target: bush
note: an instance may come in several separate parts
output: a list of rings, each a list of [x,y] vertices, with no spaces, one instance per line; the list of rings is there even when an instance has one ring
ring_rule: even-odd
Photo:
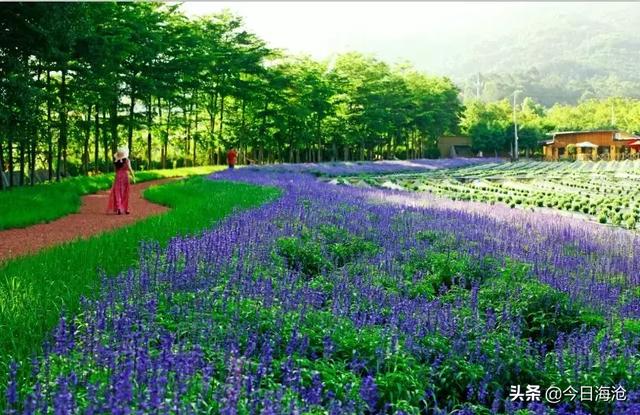
[[[276,240],[276,250],[279,255],[286,260],[286,267],[296,270],[308,277],[312,277],[320,274],[325,269],[330,269],[332,264],[324,258],[320,243],[295,237],[283,237]]]
[[[424,151],[424,157],[428,159],[436,159],[440,157],[440,152],[437,146],[428,146]]]
[[[285,259],[288,268],[297,270],[309,278],[320,275],[325,270],[343,267],[358,257],[364,255],[369,256],[375,254],[379,248],[376,244],[353,235],[344,229],[333,225],[322,225],[316,230],[304,229],[299,237],[282,237],[276,240],[276,254]]]

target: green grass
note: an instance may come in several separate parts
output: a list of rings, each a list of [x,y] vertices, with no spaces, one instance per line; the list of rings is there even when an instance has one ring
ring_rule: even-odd
[[[64,181],[39,184],[32,187],[16,187],[6,191],[0,192],[0,206],[2,206],[2,213],[0,217],[0,230],[24,227],[38,223],[51,221],[61,217],[78,211],[81,205],[81,196],[110,188],[113,182],[113,173],[94,176],[81,176],[63,180]],[[136,183],[162,178],[179,177],[208,174],[216,170],[223,169],[219,166],[202,166],[204,167],[184,168],[169,170],[153,170],[136,172]]]
[[[0,266],[0,385],[6,378],[7,364],[11,358],[22,361],[39,351],[43,341],[55,326],[62,310],[72,313],[77,310],[81,296],[92,297],[99,289],[99,269],[103,270],[108,275],[114,275],[137,264],[139,243],[143,240],[157,241],[164,246],[175,235],[193,234],[210,227],[219,220],[232,213],[234,209],[254,207],[278,197],[280,193],[279,189],[230,182],[210,181],[200,176],[149,188],[144,195],[152,201],[172,207],[168,212],[157,216],[153,216],[129,226],[83,240],[77,240],[45,250],[31,256],[15,259]]]

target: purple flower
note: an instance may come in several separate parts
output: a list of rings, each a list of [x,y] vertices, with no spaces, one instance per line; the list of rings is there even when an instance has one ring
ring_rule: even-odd
[[[8,385],[6,391],[6,399],[7,405],[6,414],[12,414],[16,413],[18,400],[17,383],[17,363],[12,360],[9,367],[9,378]]]
[[[74,412],[75,408],[75,401],[72,393],[69,387],[68,382],[68,378],[64,376],[59,376],[57,383],[57,390],[54,399],[54,407],[53,407],[55,415],[66,415]]]
[[[359,395],[366,404],[369,411],[374,412],[378,402],[379,398],[377,387],[375,380],[371,375],[367,375],[362,381],[359,391]]]
[[[307,404],[312,405],[320,405],[322,400],[323,385],[319,373],[314,373],[312,377],[312,384],[306,390],[304,398]]]

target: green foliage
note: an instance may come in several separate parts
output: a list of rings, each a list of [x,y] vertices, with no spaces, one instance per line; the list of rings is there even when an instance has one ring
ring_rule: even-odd
[[[333,263],[340,267],[344,266],[359,256],[372,256],[378,252],[378,248],[376,244],[372,242],[351,234],[347,231],[334,225],[321,225],[319,231],[323,244],[327,246],[329,255]]]
[[[325,259],[320,243],[314,241],[293,237],[281,237],[276,242],[277,253],[286,260],[286,264],[289,268],[300,271],[309,278],[321,274],[323,270],[328,269],[332,266],[330,262]]]
[[[379,249],[373,242],[367,241],[360,237],[352,235],[347,231],[334,225],[322,225],[316,230],[303,229],[299,237],[283,237],[276,239],[276,254],[285,259],[287,267],[300,271],[309,278],[317,276],[336,267],[341,268],[360,256],[373,256]]]
[[[436,159],[440,157],[440,151],[437,146],[433,146],[429,145],[424,151],[424,157],[428,159]]]
[[[487,258],[479,261],[451,249],[454,241],[446,235],[440,235],[427,231],[420,231],[417,239],[434,241],[433,245],[424,251],[411,250],[408,260],[403,262],[401,266],[406,279],[412,282],[406,287],[410,298],[421,297],[432,299],[442,290],[448,290],[455,286],[470,288],[473,282],[481,282],[495,274],[495,265],[493,259]]]
[[[46,168],[58,177],[94,171],[110,163],[111,153],[119,144],[129,144],[134,169],[171,165],[222,164],[226,148],[234,145],[240,149],[240,162],[319,161],[330,159],[415,158],[424,156],[418,149],[429,148],[428,156],[433,156],[434,141],[444,132],[455,132],[462,108],[457,87],[450,79],[426,75],[408,66],[392,67],[381,61],[355,52],[338,55],[334,62],[316,61],[304,56],[288,56],[272,49],[245,28],[241,18],[225,11],[210,16],[188,19],[177,6],[158,3],[111,3],[50,5],[44,4],[29,6],[17,4],[3,8],[4,34],[0,40],[0,55],[6,58],[3,66],[3,99],[0,103],[0,156],[1,170],[9,164],[20,184],[27,176],[33,181],[36,175],[26,170]],[[418,140],[400,139],[413,134]],[[27,158],[15,156],[26,152]]]
[[[475,151],[482,151],[488,155],[492,153],[505,150],[509,147],[507,139],[507,131],[510,121],[510,106],[508,101],[504,100],[496,103],[485,104],[479,101],[473,101],[467,104],[466,108],[461,121],[461,128],[467,135],[471,136],[472,142],[472,146]]]
[[[609,98],[605,99],[591,99],[581,102],[575,106],[557,104],[550,108],[547,115],[548,123],[555,126],[556,130],[582,130],[613,129],[620,129],[631,133],[640,131],[640,124],[637,120],[637,115],[640,111],[640,103],[637,99],[629,98]]]
[[[495,309],[499,309],[506,301],[508,309],[523,318],[525,325],[525,336],[547,344],[550,348],[561,332],[567,333],[585,326],[589,328],[600,328],[604,326],[604,320],[570,299],[568,295],[536,280],[528,278],[526,268],[506,268],[499,277],[487,280],[479,292],[479,300],[483,307]]]

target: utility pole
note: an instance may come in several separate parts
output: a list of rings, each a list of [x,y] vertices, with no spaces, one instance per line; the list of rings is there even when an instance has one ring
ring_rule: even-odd
[[[480,74],[478,71],[476,79],[476,100],[479,100],[480,98],[480,89],[481,85],[480,78]]]
[[[514,133],[514,139],[515,143],[514,148],[514,160],[518,161],[518,130],[516,112],[516,100],[517,94],[521,92],[522,91],[516,90],[513,95],[513,111]]]

